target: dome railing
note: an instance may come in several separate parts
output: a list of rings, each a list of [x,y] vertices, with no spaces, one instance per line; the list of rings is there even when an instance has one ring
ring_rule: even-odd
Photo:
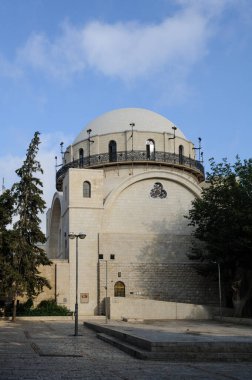
[[[69,168],[89,168],[96,167],[96,168],[114,164],[116,163],[120,164],[137,162],[165,164],[172,166],[180,167],[195,173],[202,181],[204,178],[204,168],[201,162],[188,157],[177,154],[170,153],[157,151],[149,154],[149,156],[146,151],[133,150],[135,151],[123,151],[107,153],[98,154],[80,158],[64,165],[57,171],[56,176],[56,184],[57,190],[62,191],[62,182],[66,173]]]

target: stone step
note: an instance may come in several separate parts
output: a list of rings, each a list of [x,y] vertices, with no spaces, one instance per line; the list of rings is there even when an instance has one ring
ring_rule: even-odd
[[[237,351],[233,350],[228,350],[228,345],[225,345],[226,350],[219,352],[220,346],[219,348],[217,344],[215,348],[216,349],[209,352],[206,346],[202,346],[199,351],[191,351],[191,345],[186,350],[183,346],[183,350],[180,350],[182,346],[178,343],[175,352],[174,349],[174,345],[172,345],[170,351],[151,351],[145,350],[134,345],[117,338],[113,336],[110,336],[104,333],[97,333],[97,337],[102,340],[118,348],[132,356],[144,360],[150,360],[180,362],[188,362],[186,361],[195,362],[239,362],[243,361],[252,362],[252,353],[247,351],[242,351],[238,343],[236,346]]]
[[[210,336],[201,336],[197,333],[197,342],[193,337],[190,341],[190,336],[195,334],[184,334],[186,338],[181,338],[175,341],[176,337],[172,340],[164,341],[155,341],[140,337],[131,332],[129,327],[128,331],[115,328],[108,325],[101,325],[90,322],[85,322],[85,326],[89,327],[99,333],[103,333],[129,344],[140,348],[146,351],[159,352],[185,352],[200,353],[201,351],[210,352],[242,353],[246,352],[252,356],[252,341],[246,341],[246,338],[237,340],[236,341],[234,336],[231,340],[228,336],[225,340],[223,336],[221,341],[219,337],[214,339]]]

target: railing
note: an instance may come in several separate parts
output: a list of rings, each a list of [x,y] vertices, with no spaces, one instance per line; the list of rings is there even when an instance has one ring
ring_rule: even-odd
[[[187,157],[176,154],[158,151],[149,155],[148,155],[146,151],[122,151],[118,152],[115,152],[99,154],[88,157],[83,157],[79,159],[66,164],[59,169],[56,174],[56,184],[57,190],[62,191],[62,182],[65,175],[69,168],[85,168],[100,167],[109,165],[126,163],[131,163],[138,162],[164,164],[171,166],[181,167],[181,169],[189,170],[193,172],[202,180],[204,179],[204,168],[201,162]]]

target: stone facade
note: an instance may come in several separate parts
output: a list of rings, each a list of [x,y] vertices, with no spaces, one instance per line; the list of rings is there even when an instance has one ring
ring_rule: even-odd
[[[47,217],[48,254],[51,259],[64,260],[61,266],[57,264],[56,292],[58,301],[73,310],[76,296],[76,255],[78,251],[78,296],[80,314],[93,315],[104,312],[104,298],[116,295],[132,298],[142,298],[156,300],[216,304],[216,284],[206,283],[202,277],[198,276],[187,256],[191,248],[191,230],[185,217],[193,199],[200,196],[201,186],[204,176],[202,165],[195,158],[195,150],[193,144],[184,137],[183,133],[168,120],[150,111],[139,109],[125,109],[111,112],[94,120],[79,135],[71,146],[67,148],[61,169],[57,172],[56,181],[57,192],[54,197]],[[76,235],[82,232],[86,234],[85,239],[76,238],[72,240],[67,236],[72,232]]]

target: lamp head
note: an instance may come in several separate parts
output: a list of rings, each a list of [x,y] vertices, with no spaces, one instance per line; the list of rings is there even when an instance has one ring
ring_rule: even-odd
[[[77,238],[84,239],[86,236],[87,235],[83,233],[75,234],[72,232],[71,231],[68,235],[69,239],[73,239]]]

